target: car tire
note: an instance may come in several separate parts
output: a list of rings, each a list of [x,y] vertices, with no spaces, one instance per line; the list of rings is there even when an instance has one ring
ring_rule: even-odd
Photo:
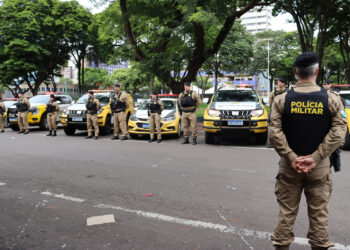
[[[129,133],[130,137],[133,139],[138,139],[139,135],[137,134]]]
[[[104,126],[100,128],[101,135],[107,135],[111,134],[111,117],[109,116],[107,116],[106,121]]]
[[[350,137],[349,130],[347,130],[346,136],[343,143],[341,147],[343,150],[350,150]]]
[[[18,125],[10,124],[10,128],[14,131],[19,131],[19,126]]]
[[[181,121],[179,121],[178,130],[177,135],[176,133],[176,138],[180,138],[182,133]]]
[[[268,133],[266,132],[262,133],[259,133],[255,134],[256,143],[259,145],[265,145],[267,143]]]
[[[205,132],[205,143],[208,144],[214,144],[215,140],[215,134],[211,133]]]
[[[40,121],[39,127],[41,131],[49,130],[48,129],[47,119],[47,115],[48,114],[44,113],[41,118]]]
[[[66,126],[65,128],[64,126],[64,131],[66,135],[71,136],[73,136],[75,133],[76,129],[72,127],[68,126]]]

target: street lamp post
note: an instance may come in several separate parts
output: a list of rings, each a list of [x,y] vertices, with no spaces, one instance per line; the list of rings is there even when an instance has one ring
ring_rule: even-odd
[[[270,64],[270,40],[266,41],[268,42],[267,48],[268,54],[268,60],[267,58],[268,62],[267,77],[268,82],[267,87],[267,98],[269,98],[270,94],[270,78],[269,80],[270,76],[269,74]]]

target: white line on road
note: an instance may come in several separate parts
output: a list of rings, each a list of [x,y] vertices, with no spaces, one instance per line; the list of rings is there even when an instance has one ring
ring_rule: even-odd
[[[248,149],[263,150],[274,151],[274,150],[273,148],[257,147],[252,147],[236,146],[232,146],[232,148],[243,149]]]
[[[0,186],[3,186],[7,184],[5,183],[0,182]]]
[[[66,196],[63,194],[54,194],[50,192],[46,192],[48,191],[44,192],[41,192],[41,194],[48,196],[49,196],[62,199],[71,201],[80,203],[85,201],[84,199],[76,198],[68,196]]]
[[[240,236],[247,237],[255,237],[261,239],[270,239],[271,233],[268,232],[245,229],[220,224],[216,224],[208,222],[199,221],[191,220],[155,213],[138,210],[129,209],[117,206],[110,205],[106,204],[99,204],[94,206],[96,208],[107,209],[111,209],[137,215],[143,217],[157,220],[167,222],[184,225],[192,227],[205,229],[214,230],[224,233],[236,234]],[[80,203],[86,200],[83,199],[70,197],[62,194],[55,194],[48,192],[42,192],[41,194]],[[309,246],[308,239],[299,237],[295,237],[294,243],[301,245]],[[330,249],[345,250],[350,250],[350,246],[345,246],[341,244],[336,243],[334,248]]]

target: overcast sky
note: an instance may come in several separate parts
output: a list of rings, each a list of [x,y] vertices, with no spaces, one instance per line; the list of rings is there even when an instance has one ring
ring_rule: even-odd
[[[284,14],[276,17],[272,17],[272,30],[277,30],[292,31],[296,30],[296,26],[294,23],[290,23],[287,21],[292,19],[292,17],[288,14]],[[90,0],[78,0],[78,2],[87,8],[89,8],[93,13],[97,13],[102,11],[107,5],[97,8],[92,4]]]

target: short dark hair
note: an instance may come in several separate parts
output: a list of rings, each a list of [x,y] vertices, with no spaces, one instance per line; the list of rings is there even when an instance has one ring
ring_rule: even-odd
[[[94,92],[92,91],[87,92],[92,95],[94,95]]]

